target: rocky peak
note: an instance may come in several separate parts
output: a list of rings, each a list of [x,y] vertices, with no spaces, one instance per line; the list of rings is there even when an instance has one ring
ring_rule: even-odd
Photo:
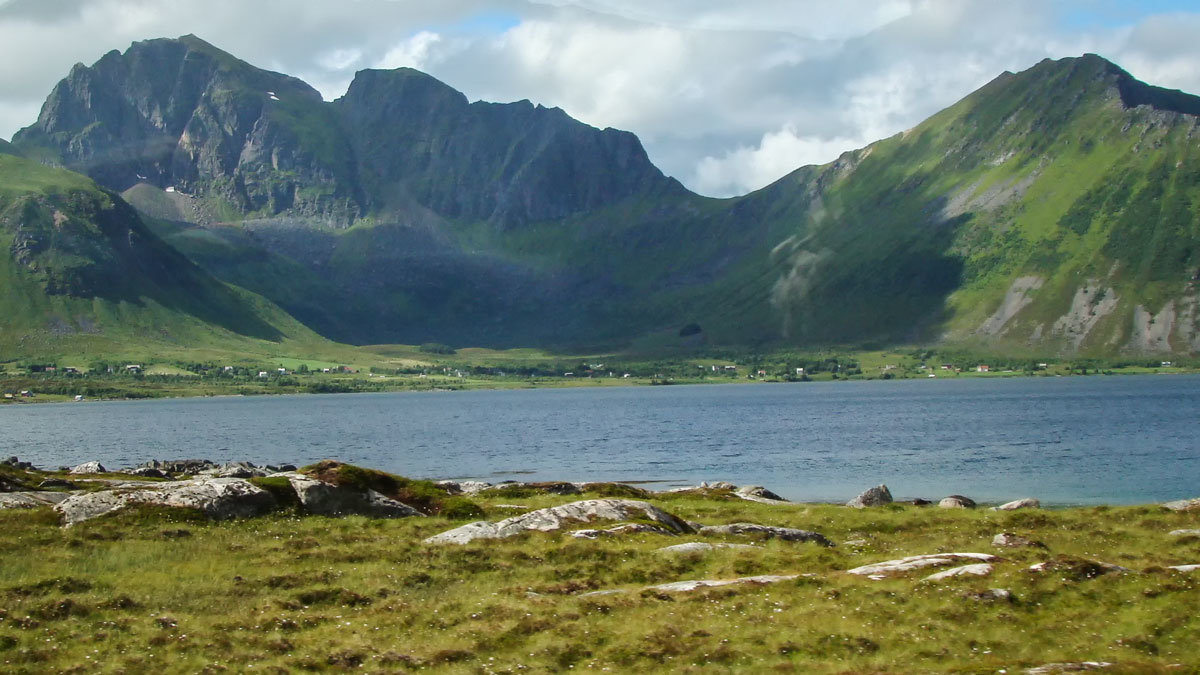
[[[432,77],[407,68],[391,71],[360,71],[345,96],[334,102],[359,154],[365,182],[373,181],[372,191],[383,199],[399,193],[442,215],[454,218],[483,219],[506,229],[525,223],[562,218],[655,190],[684,189],[652,165],[638,139],[630,133],[607,129],[602,131],[573,119],[561,110],[534,105],[526,100],[513,103],[468,102],[466,96]]]
[[[299,79],[255,68],[191,35],[176,39],[158,39],[134,43],[126,52],[110,52],[91,66],[77,65],[53,90],[35,124],[14,136],[17,147],[37,147],[38,155],[85,173],[109,189],[123,190],[140,183],[213,197],[244,213],[309,215],[344,222],[358,214],[352,170],[345,164],[349,152],[319,93]]]

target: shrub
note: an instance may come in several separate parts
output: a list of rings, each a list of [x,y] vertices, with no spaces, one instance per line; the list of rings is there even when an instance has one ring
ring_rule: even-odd
[[[479,505],[468,499],[461,497],[450,497],[441,501],[437,513],[443,517],[453,520],[476,520],[484,517],[484,511]]]

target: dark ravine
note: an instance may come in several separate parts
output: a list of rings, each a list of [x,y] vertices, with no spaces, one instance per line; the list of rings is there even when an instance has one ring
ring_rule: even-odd
[[[991,352],[1055,354],[1193,354],[1200,351],[1200,149],[1200,97],[1146,85],[1097,55],[1043,62],[1026,71],[1002,76],[916,127],[818,167],[803,167],[758,192],[725,201],[694,195],[655,168],[632,133],[586,126],[561,111],[531,104],[472,102],[449,86],[412,69],[359,72],[344,97],[328,103],[300,80],[253,67],[193,36],[142,42],[75,69],[52,91],[36,123],[13,138],[24,155],[84,172],[149,215],[155,232],[217,278],[263,295],[324,336],[356,344],[441,342],[456,345],[686,349],[706,344],[750,346],[945,343]]]

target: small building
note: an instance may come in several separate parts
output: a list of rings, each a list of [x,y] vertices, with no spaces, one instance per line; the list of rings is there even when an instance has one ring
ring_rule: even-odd
[[[140,373],[143,369],[140,364],[128,364],[124,367],[126,371],[132,373]]]
[[[990,366],[981,364],[976,367],[977,372],[983,373],[990,372]]]
[[[258,377],[261,378],[265,378],[269,375],[267,371],[259,371],[258,373]]]

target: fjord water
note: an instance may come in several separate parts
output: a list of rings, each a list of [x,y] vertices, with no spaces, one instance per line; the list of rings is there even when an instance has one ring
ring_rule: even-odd
[[[656,488],[719,480],[767,486],[790,500],[844,501],[871,484],[887,483],[895,496],[937,498],[956,492],[986,502],[1033,496],[1052,504],[1145,503],[1200,495],[1200,376],[1062,377],[1058,378],[961,379],[409,393],[208,398],[6,406],[0,410],[2,452],[47,468],[97,459],[111,469],[155,459],[197,458],[302,464],[329,457],[415,477],[538,480],[657,481]]]

